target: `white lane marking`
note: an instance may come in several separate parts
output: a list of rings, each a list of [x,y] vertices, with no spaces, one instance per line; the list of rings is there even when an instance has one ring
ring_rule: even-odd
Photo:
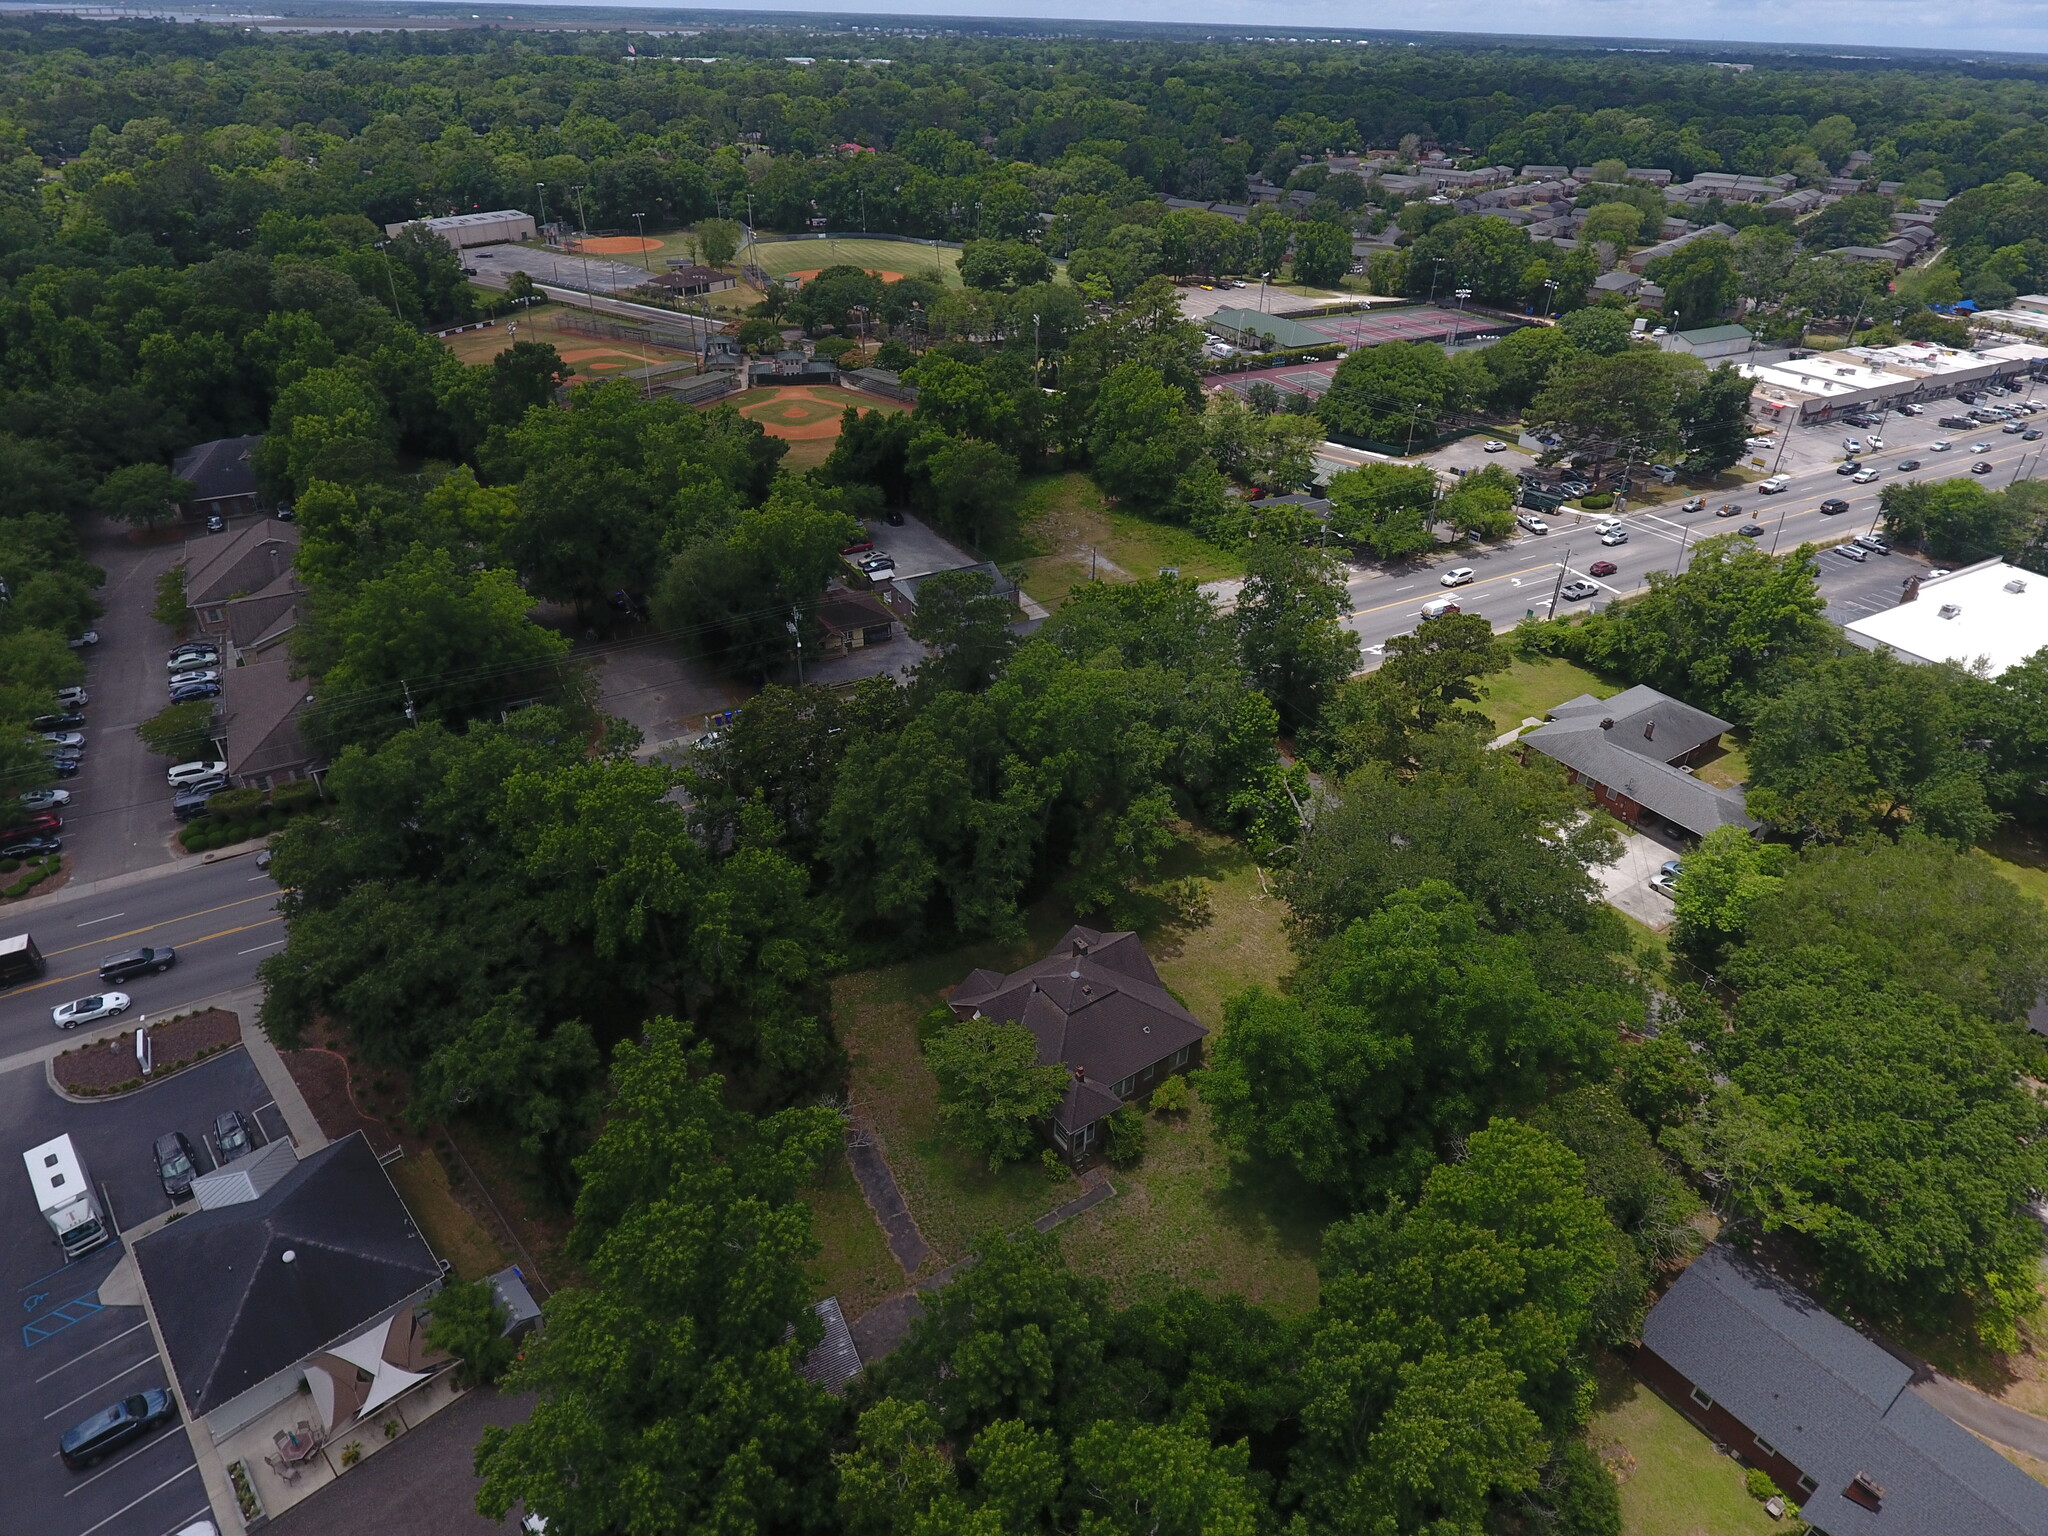
[[[264,949],[285,943],[286,939],[280,939],[239,951],[237,955],[245,955],[258,952]]]
[[[81,928],[112,920],[126,915],[123,911],[117,913],[79,923],[76,926]]]

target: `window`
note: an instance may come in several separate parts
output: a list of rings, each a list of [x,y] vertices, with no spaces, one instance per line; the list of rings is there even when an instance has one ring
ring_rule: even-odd
[[[1714,1400],[1697,1387],[1692,1387],[1690,1395],[1693,1401],[1704,1409],[1711,1409],[1714,1405]]]
[[[1761,1436],[1754,1436],[1754,1442],[1757,1448],[1766,1456],[1774,1456],[1778,1454],[1775,1448]]]
[[[1813,1478],[1803,1475],[1798,1480],[1798,1488],[1803,1495],[1809,1495],[1816,1491],[1817,1485]]]
[[[1191,1047],[1183,1046],[1172,1055],[1171,1066],[1177,1068],[1185,1065],[1190,1055]]]
[[[1135,1077],[1128,1077],[1115,1085],[1112,1091],[1119,1097],[1127,1097],[1131,1092],[1135,1082]]]

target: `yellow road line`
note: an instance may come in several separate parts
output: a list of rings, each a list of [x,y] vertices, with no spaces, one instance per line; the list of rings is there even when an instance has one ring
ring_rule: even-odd
[[[136,928],[97,937],[91,941],[62,948],[44,951],[46,958],[87,949],[103,948],[116,940],[149,932],[153,929],[254,902],[275,899],[272,895],[264,894],[212,907],[174,915]]]
[[[282,914],[276,914],[260,921],[231,928],[186,941],[176,947],[182,950],[196,947],[204,943],[225,938],[282,922]],[[85,971],[54,977],[48,977],[32,985],[10,989],[4,996],[10,999],[52,986],[81,980],[87,977],[98,977],[97,966]]]

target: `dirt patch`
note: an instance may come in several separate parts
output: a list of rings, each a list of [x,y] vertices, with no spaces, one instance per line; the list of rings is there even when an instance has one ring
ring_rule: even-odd
[[[221,1009],[212,1009],[149,1026],[153,1059],[152,1083],[240,1043],[240,1022],[237,1014]],[[60,1087],[84,1096],[116,1096],[145,1086],[136,1065],[132,1030],[107,1041],[72,1048],[52,1060],[52,1072]]]
[[[57,855],[59,862],[56,870],[17,895],[8,894],[8,888],[0,888],[0,901],[8,903],[27,900],[52,894],[67,884],[71,874],[71,864],[69,859],[62,855]],[[21,877],[18,873],[14,876],[0,876],[0,880],[7,880],[10,884]]]
[[[583,251],[599,254],[639,254],[663,248],[662,242],[656,239],[636,236],[597,236],[584,238],[578,243]]]
[[[355,1100],[348,1060],[338,1052],[316,1048],[279,1052],[320,1127],[332,1141],[361,1130],[380,1157],[404,1145],[398,1133],[384,1121],[365,1112]]]

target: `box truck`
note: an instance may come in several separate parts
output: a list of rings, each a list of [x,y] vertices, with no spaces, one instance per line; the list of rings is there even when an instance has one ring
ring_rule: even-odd
[[[69,1262],[105,1244],[111,1237],[90,1180],[68,1134],[29,1149],[23,1155],[41,1213],[58,1240]]]
[[[22,981],[39,977],[45,972],[46,962],[29,934],[23,933],[14,936],[0,939],[0,986],[10,986]]]

